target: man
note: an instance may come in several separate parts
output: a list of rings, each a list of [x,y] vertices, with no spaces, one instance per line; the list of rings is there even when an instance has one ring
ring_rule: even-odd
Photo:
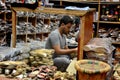
[[[80,17],[75,17],[75,25],[74,32],[75,32],[79,31],[80,27],[79,28],[80,22]]]
[[[62,71],[66,71],[66,69],[70,63],[71,62],[70,59],[70,54],[73,53],[77,53],[77,48],[71,49],[68,48],[66,40],[66,36],[69,32],[71,27],[72,27],[73,23],[73,21],[71,17],[69,16],[63,16],[61,20],[60,19],[59,28],[54,31],[52,31],[48,37],[45,47],[45,48],[50,49],[54,49],[55,51],[54,55],[53,53],[53,58],[54,64],[58,69],[58,70]]]

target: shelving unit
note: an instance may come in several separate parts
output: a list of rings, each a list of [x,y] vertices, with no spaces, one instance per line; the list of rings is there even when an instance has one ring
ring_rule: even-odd
[[[7,6],[5,3],[6,0],[2,0],[0,8],[0,46],[10,46],[10,40],[11,42],[10,37],[10,35],[9,34],[13,31],[11,30],[12,24],[12,12]],[[6,5],[3,5],[4,4]]]
[[[27,12],[25,11],[30,12],[42,13],[46,13],[49,14],[47,13],[52,14],[61,14],[72,15],[79,16],[81,19],[81,23],[83,23],[79,25],[81,26],[80,33],[79,46],[78,55],[78,59],[82,59],[83,57],[83,45],[84,45],[92,38],[93,32],[92,26],[93,18],[93,14],[95,11],[95,9],[91,9],[87,11],[83,11],[69,10],[62,9],[52,8],[44,8],[44,10],[39,10],[39,8],[38,8],[35,10],[33,10],[25,8],[17,8],[13,7],[12,10],[12,14],[13,12],[12,17],[12,47],[16,47],[16,37],[17,39],[16,34],[16,11],[22,11],[20,10]]]
[[[119,14],[120,10],[118,6],[120,6],[120,3],[118,2],[102,2],[99,0],[98,5],[98,14],[99,18],[98,16],[98,21],[96,21],[97,25],[97,35],[95,36],[100,37],[101,37],[102,34],[104,37],[110,37],[114,39],[115,41],[114,40],[113,45],[117,46],[116,45],[116,43],[118,47],[120,40],[119,38],[120,32],[119,33],[120,27],[119,26],[120,22],[118,18],[119,18],[120,12]],[[105,32],[100,32],[100,30],[105,30]],[[101,16],[105,16],[105,20],[104,17]],[[118,41],[116,40],[119,39]]]
[[[120,28],[119,26],[120,22],[120,21],[115,20],[114,15],[116,18],[116,14],[115,11],[118,5],[119,7],[120,5],[120,3],[119,2],[107,1],[97,0],[99,1],[95,0],[86,1],[78,0],[61,0],[62,4],[63,5],[59,5],[63,7],[69,6],[73,6],[82,7],[89,6],[91,8],[96,8],[97,16],[96,15],[97,19],[96,17],[97,21],[96,19],[93,23],[95,25],[95,29],[94,33],[95,31],[94,35],[95,33],[94,37],[102,37],[102,34],[103,36],[105,35],[110,32],[108,32],[109,30],[110,29],[114,31],[114,29],[118,28],[119,30]],[[51,0],[49,1],[57,5],[58,7],[60,0]],[[102,9],[102,8],[105,4],[107,10],[108,8],[108,11],[106,11],[107,13],[104,14],[106,15],[101,14],[104,13]],[[106,34],[105,33],[105,32],[101,33],[100,32],[101,29],[105,29],[105,31],[106,29]],[[102,16],[104,16],[106,17],[105,20],[102,20]],[[119,11],[118,14],[120,14],[120,9],[117,11]],[[106,16],[108,15],[108,20]],[[109,35],[105,37],[110,37]],[[110,10],[110,8],[112,9],[114,10]],[[113,18],[111,17],[112,15],[113,17]],[[120,34],[120,33],[118,34],[119,36]],[[111,32],[111,34],[110,35],[113,33]],[[116,43],[118,42],[113,42]],[[54,7],[56,7],[55,5]]]
[[[57,24],[56,22],[59,20],[54,18],[56,16],[57,18],[57,15],[53,16],[55,15],[51,15],[46,13],[37,13],[33,12],[21,11],[16,11],[16,16],[17,14],[16,19],[16,25],[17,23],[16,31],[17,29],[16,33],[17,31],[16,35],[17,33],[16,37],[18,38],[15,38],[19,40],[18,41],[26,42],[26,43],[28,42],[28,38],[30,39],[37,40],[35,39],[42,41],[47,37],[48,37],[48,33],[49,35],[50,31],[56,29],[54,28],[59,26],[53,25],[50,24]],[[52,16],[53,18],[50,17]]]
[[[31,28],[31,31],[29,32],[28,33],[28,28],[31,27],[32,28],[33,26],[33,29],[35,29],[34,28],[36,25],[36,17],[35,16],[33,17],[29,17],[28,14],[30,13],[26,12],[27,13],[21,12],[17,12],[17,21],[16,20],[17,26],[20,28],[18,29],[17,30],[17,39],[24,40],[22,41],[27,42],[27,38],[30,38],[35,39],[35,34],[34,30],[32,30]],[[19,14],[18,13],[21,13],[21,15]]]

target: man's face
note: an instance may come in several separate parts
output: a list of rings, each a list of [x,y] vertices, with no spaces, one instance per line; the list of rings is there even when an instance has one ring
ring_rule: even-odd
[[[64,26],[63,33],[67,35],[69,33],[71,28],[73,24],[69,23],[65,25]]]

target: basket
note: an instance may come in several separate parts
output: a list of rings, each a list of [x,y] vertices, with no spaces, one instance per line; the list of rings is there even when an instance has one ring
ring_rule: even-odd
[[[75,68],[78,72],[78,80],[105,80],[106,78],[106,76],[107,72],[111,70],[110,64],[109,66],[107,63],[100,61],[95,60],[91,60],[83,59],[85,60],[80,60],[75,63]]]

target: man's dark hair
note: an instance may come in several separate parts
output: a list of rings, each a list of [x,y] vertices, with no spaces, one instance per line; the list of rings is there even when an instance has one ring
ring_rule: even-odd
[[[78,24],[80,24],[80,18],[78,17],[75,18],[75,22],[76,26]]]
[[[67,16],[63,16],[60,21],[59,26],[60,27],[63,22],[65,25],[69,23],[73,24],[74,21],[73,20],[71,17],[66,15]]]

